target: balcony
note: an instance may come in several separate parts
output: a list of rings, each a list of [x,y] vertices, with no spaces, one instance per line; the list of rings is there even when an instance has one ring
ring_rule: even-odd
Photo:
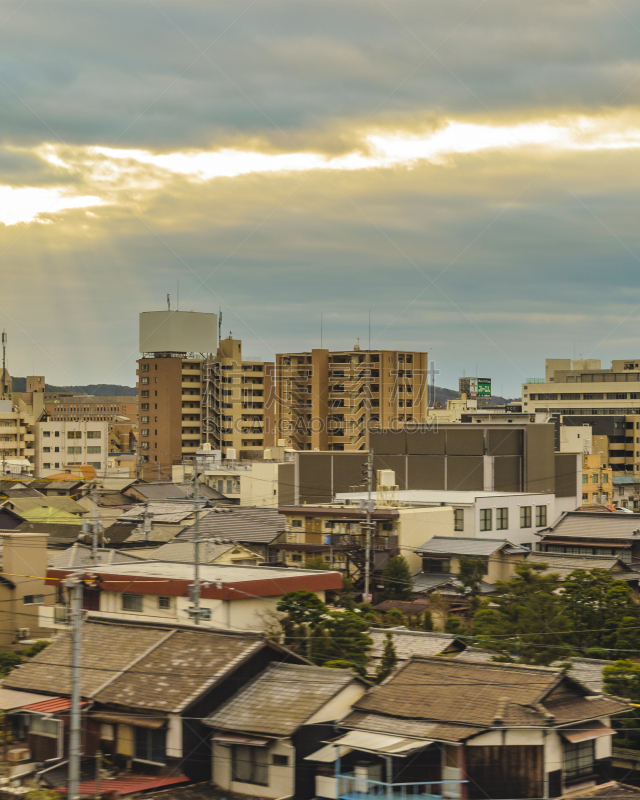
[[[372,800],[377,797],[383,800],[442,800],[442,798],[457,798],[461,797],[462,784],[467,781],[454,780],[412,783],[389,783],[367,779],[353,775],[340,775],[336,776],[338,783],[337,797],[341,800]]]

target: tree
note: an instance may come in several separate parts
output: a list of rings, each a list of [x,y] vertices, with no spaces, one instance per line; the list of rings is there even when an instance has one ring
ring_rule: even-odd
[[[571,573],[565,580],[562,587],[562,596],[564,600],[567,614],[571,622],[570,630],[574,631],[573,642],[580,648],[600,647],[611,650],[635,649],[636,643],[632,628],[638,624],[638,611],[631,590],[626,582],[616,579],[609,570],[601,569],[586,570],[580,569]]]
[[[324,571],[332,569],[331,564],[321,555],[317,555],[307,559],[303,565],[303,569],[318,570]]]
[[[23,663],[24,659],[17,653],[10,651],[0,651],[0,677],[3,677],[7,675],[17,666]]]
[[[431,610],[424,613],[422,624],[422,629],[425,631],[432,632],[434,629],[433,618]]]
[[[380,665],[376,673],[376,682],[381,683],[392,673],[398,661],[397,655],[393,640],[393,636],[391,632],[386,632],[385,645]]]
[[[444,629],[446,633],[457,635],[465,633],[465,629],[460,617],[455,615],[450,615],[446,620]]]
[[[413,583],[410,568],[408,563],[402,555],[398,555],[390,558],[383,572],[384,591],[383,595],[384,599],[397,600],[410,600],[412,596],[412,591]]]
[[[629,659],[624,659],[603,667],[603,687],[606,692],[626,699],[634,703],[640,703],[640,664]],[[628,748],[636,750],[640,749],[640,730],[637,719],[633,718],[619,719],[613,721],[616,732],[614,739],[615,746]]]
[[[459,560],[459,570],[456,579],[461,585],[458,590],[462,594],[471,598],[471,604],[473,608],[477,608],[480,591],[480,585],[483,580],[486,573],[486,562],[481,559],[463,556]]]
[[[563,599],[558,592],[561,585],[558,574],[545,574],[546,565],[525,563],[516,566],[514,578],[496,583],[496,592],[491,601],[491,608],[487,605],[476,612],[473,618],[473,634],[478,637],[480,646],[497,652],[525,663],[540,665],[547,665],[568,656],[572,650],[567,641],[572,622],[567,613]]]
[[[405,616],[398,608],[392,608],[385,612],[385,617],[386,621],[395,626],[404,625],[406,621]]]

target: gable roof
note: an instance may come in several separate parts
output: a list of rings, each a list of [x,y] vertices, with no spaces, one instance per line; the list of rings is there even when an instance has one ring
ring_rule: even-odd
[[[31,498],[42,498],[46,496],[32,487],[26,487],[22,488],[19,484],[16,488],[0,488],[0,496],[12,499]]]
[[[179,540],[174,540],[156,549],[150,556],[153,560],[168,561],[174,561],[184,563],[195,563],[195,545],[193,541]],[[201,563],[213,563],[219,558],[229,552],[238,549],[240,553],[239,558],[247,559],[252,555],[261,560],[261,556],[252,553],[237,542],[228,543],[206,540],[199,543],[199,559]]]
[[[64,569],[78,567],[87,567],[93,565],[92,547],[76,542],[63,551],[57,550],[51,552],[48,563],[51,568]],[[99,547],[97,553],[97,564],[101,565],[108,564],[120,564],[136,562],[141,558],[118,550]]]
[[[534,551],[529,553],[526,563],[540,563],[548,565],[548,573],[558,573],[563,580],[574,571],[581,569],[588,571],[594,569],[616,570],[621,572],[620,579],[625,580],[624,575],[628,574],[639,580],[640,576],[621,560],[615,557],[608,558],[599,556],[556,553],[546,553]]]
[[[640,514],[627,514],[619,513],[604,514],[597,512],[572,511],[564,513],[554,525],[548,528],[537,532],[544,540],[559,539],[569,539],[614,540],[619,539],[626,540],[640,538]]]
[[[222,508],[214,508],[200,522],[200,537],[222,538],[242,542],[270,543],[285,529],[286,519],[276,509],[231,506]],[[189,532],[185,531],[180,538],[187,538]]]
[[[435,657],[414,656],[408,663],[383,684],[374,688],[354,704],[354,711],[341,723],[346,727],[402,734],[411,727],[420,737],[456,741],[496,726],[513,727],[531,726],[544,727],[596,718],[626,710],[628,706],[619,700],[605,696],[587,700],[586,696],[595,694],[557,669],[497,663],[483,663]],[[560,684],[569,691],[553,693]],[[446,739],[440,726],[446,726]]]
[[[237,634],[186,626],[137,624],[89,617],[83,625],[81,695],[104,704],[111,703],[133,708],[178,713],[253,653],[264,647],[279,647],[270,644],[258,633]],[[66,630],[48,647],[27,663],[14,670],[4,681],[5,686],[18,689],[70,696],[71,634]]]
[[[73,513],[48,505],[35,507],[19,513],[27,522],[40,523],[74,525],[81,526],[83,522],[82,517],[77,514]]]
[[[125,522],[138,522],[143,520],[145,509],[151,515],[152,521],[163,523],[179,523],[186,519],[194,514],[194,504],[186,502],[150,502],[147,504],[137,504],[118,517],[119,520]],[[198,501],[197,506],[201,511],[205,506],[204,501]]]
[[[276,736],[287,736],[292,734],[347,685],[358,679],[352,670],[290,664],[272,663],[266,670],[204,721],[208,725],[219,730],[248,732]]]
[[[370,667],[374,670],[380,663],[386,643],[386,634],[391,632],[399,667],[415,655],[422,655],[433,656],[448,652],[454,654],[463,650],[466,646],[464,642],[452,634],[410,630],[405,627],[387,628],[379,628],[371,627],[368,632],[368,636],[374,641],[370,653]]]
[[[164,482],[144,483],[140,482],[128,488],[131,492],[139,494],[150,501],[163,501],[170,500],[191,499],[193,487],[191,483],[183,484],[168,482]],[[223,494],[205,484],[198,484],[198,500],[224,500],[227,498]]]
[[[47,533],[49,536],[48,547],[59,545],[68,546],[70,542],[76,540],[82,529],[78,524],[35,522],[29,522],[25,521],[17,527],[16,532],[28,532]]]
[[[68,497],[48,497],[37,492],[37,495],[32,497],[11,497],[4,501],[4,507],[10,507],[27,519],[34,519],[28,513],[44,507],[61,511],[76,515],[86,515],[88,510],[76,501]]]
[[[415,550],[417,554],[432,555],[444,555],[459,556],[457,555],[488,557],[499,551],[503,551],[507,554],[526,554],[530,552],[527,548],[513,544],[505,539],[482,539],[467,537],[440,537],[436,536]]]

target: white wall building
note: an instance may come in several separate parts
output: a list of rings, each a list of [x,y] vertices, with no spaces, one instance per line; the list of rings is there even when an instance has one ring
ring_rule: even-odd
[[[63,468],[74,465],[87,464],[94,467],[98,476],[105,475],[108,461],[109,422],[73,421],[46,421],[35,424],[35,477],[46,477],[60,472]]]
[[[454,536],[458,533],[467,537],[485,538],[489,539],[504,538],[515,544],[532,545],[537,541],[536,532],[554,523],[563,512],[576,509],[575,498],[557,498],[553,494],[519,493],[472,491],[409,490],[395,492],[394,503],[425,507],[448,506],[454,508]],[[366,493],[340,493],[336,495],[336,501],[356,503],[366,498]]]

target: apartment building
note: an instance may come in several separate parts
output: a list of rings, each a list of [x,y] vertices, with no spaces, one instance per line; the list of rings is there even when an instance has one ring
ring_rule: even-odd
[[[138,362],[139,436],[139,456],[144,479],[171,479],[173,466],[192,459],[203,444],[208,443],[224,457],[241,458],[262,457],[263,449],[272,442],[273,421],[265,425],[265,401],[272,393],[273,364],[265,364],[258,357],[245,358],[242,353],[242,342],[231,335],[217,344],[216,314],[167,311],[141,313],[140,318],[140,348],[142,355]]]
[[[105,421],[101,422],[55,421],[48,420],[35,423],[35,455],[34,464],[36,477],[46,477],[58,473],[67,467],[87,464],[95,469],[97,475],[105,475],[108,461],[109,423]]]
[[[285,446],[300,450],[361,450],[367,447],[368,428],[387,428],[408,422],[422,421],[427,417],[428,399],[428,356],[427,352],[363,351],[357,345],[352,351],[330,351],[326,349],[315,349],[310,352],[278,354],[276,358],[276,403],[275,412],[277,437]]]
[[[606,462],[606,457],[598,453],[583,455],[582,484],[582,505],[608,505],[613,499],[614,488],[613,477],[613,470]]]
[[[28,407],[20,398],[15,401],[5,399],[0,401],[0,471],[4,474],[10,473],[21,474],[33,474],[34,460],[35,456],[34,431],[35,418],[32,407]]]
[[[593,452],[601,454],[614,473],[627,472],[640,473],[640,361],[624,360],[613,360],[611,369],[602,369],[600,360],[546,359],[545,379],[530,379],[523,385],[522,408],[535,412],[548,412],[558,417],[565,426],[592,426]]]
[[[70,397],[66,396],[48,402],[45,395],[45,412],[50,419],[57,421],[106,421],[114,423],[123,418],[127,419],[136,426],[138,422],[138,398],[134,396],[108,396],[74,395]]]

